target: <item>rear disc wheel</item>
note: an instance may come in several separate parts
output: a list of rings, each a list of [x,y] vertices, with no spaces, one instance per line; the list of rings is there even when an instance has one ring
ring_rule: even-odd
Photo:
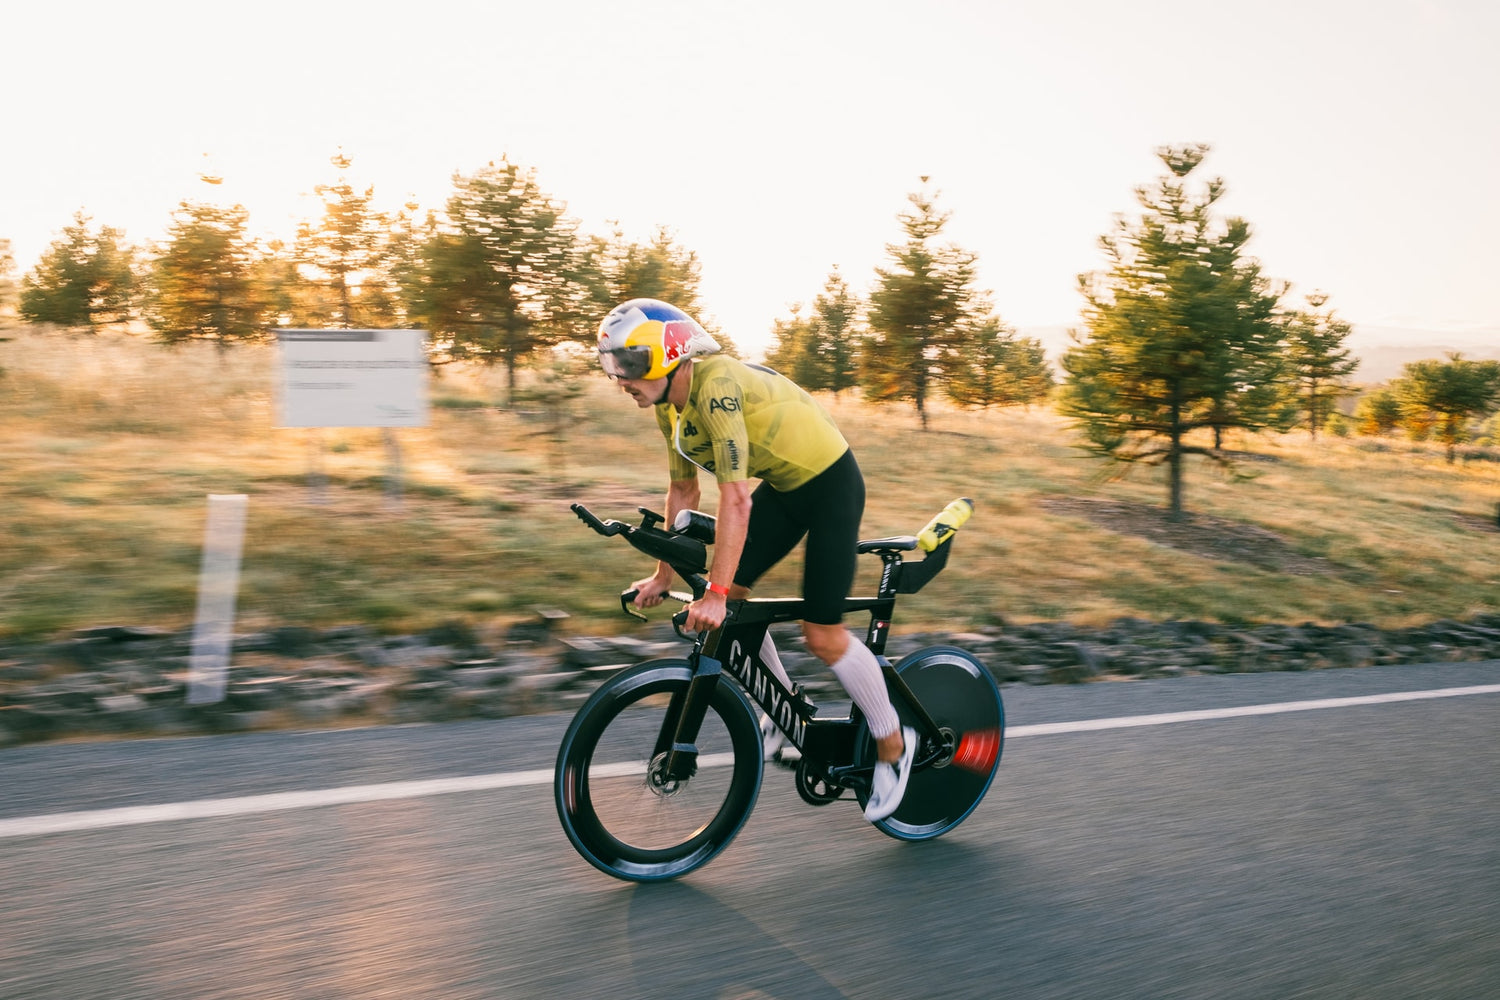
[[[919,650],[902,659],[895,668],[940,729],[937,737],[925,737],[900,805],[891,816],[873,825],[896,839],[919,840],[935,838],[959,825],[976,807],[989,789],[1003,749],[1004,709],[998,685],[984,665],[966,651],[954,647],[938,646]],[[904,725],[913,725],[906,705],[895,705]],[[873,741],[866,730],[861,741],[873,759]],[[862,808],[868,800],[867,791],[857,793]]]

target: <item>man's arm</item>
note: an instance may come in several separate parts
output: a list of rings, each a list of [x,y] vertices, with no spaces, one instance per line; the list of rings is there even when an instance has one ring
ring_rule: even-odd
[[[671,480],[666,499],[666,513],[667,525],[669,529],[679,511],[697,509],[701,499],[701,491],[695,474],[692,478]]]
[[[714,553],[709,572],[710,583],[728,588],[732,585],[745,544],[751,507],[751,493],[748,480],[719,483],[719,498],[716,515]],[[727,596],[710,590],[700,599],[689,606],[686,627],[690,632],[716,628],[724,621]]]
[[[655,572],[652,576],[633,582],[629,588],[638,591],[634,602],[638,607],[647,608],[660,604],[670,588],[675,573],[665,561],[659,561]],[[688,479],[675,479],[670,482],[666,498],[666,526],[670,528],[678,511],[697,508],[702,496],[696,475]]]

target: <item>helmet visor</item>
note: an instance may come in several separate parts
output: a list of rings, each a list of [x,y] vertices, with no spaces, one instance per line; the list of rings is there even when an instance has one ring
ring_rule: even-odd
[[[651,369],[651,350],[649,346],[638,345],[600,352],[601,365],[606,374],[613,378],[640,379]]]

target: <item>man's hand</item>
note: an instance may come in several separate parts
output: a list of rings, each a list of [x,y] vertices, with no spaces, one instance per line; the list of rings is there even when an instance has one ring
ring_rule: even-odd
[[[709,590],[704,596],[689,605],[685,626],[687,631],[695,632],[716,629],[722,624],[726,615],[727,605],[725,596]]]
[[[633,582],[628,589],[637,591],[634,601],[635,606],[642,609],[653,607],[661,603],[670,589],[671,577],[669,576],[664,579],[659,574]]]

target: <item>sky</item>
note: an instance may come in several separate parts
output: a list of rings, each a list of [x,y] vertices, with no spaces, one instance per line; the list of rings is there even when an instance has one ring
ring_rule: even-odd
[[[79,209],[139,244],[160,237],[183,199],[241,202],[256,234],[290,236],[299,219],[317,215],[311,189],[337,177],[329,158],[342,149],[354,183],[374,186],[377,206],[441,208],[454,177],[505,156],[528,169],[586,230],[645,240],[660,226],[700,257],[704,311],[752,354],[795,303],[812,301],[834,268],[863,293],[901,235],[898,218],[925,178],[951,219],[944,237],[978,256],[979,280],[1003,320],[1025,332],[1056,331],[1079,323],[1078,274],[1106,266],[1097,239],[1137,208],[1134,191],[1162,174],[1157,147],[1200,141],[1213,148],[1197,174],[1225,180],[1221,211],[1252,223],[1250,250],[1270,276],[1292,283],[1291,302],[1316,289],[1365,336],[1392,331],[1500,343],[1500,193],[1499,5],[1490,0],[1258,0],[1254,3],[1117,0],[902,0],[645,0],[451,0],[213,4],[142,0],[130,4],[31,0],[6,11],[0,61],[7,127],[0,142],[0,232],[25,272]],[[216,189],[197,180],[205,172],[225,178]]]

